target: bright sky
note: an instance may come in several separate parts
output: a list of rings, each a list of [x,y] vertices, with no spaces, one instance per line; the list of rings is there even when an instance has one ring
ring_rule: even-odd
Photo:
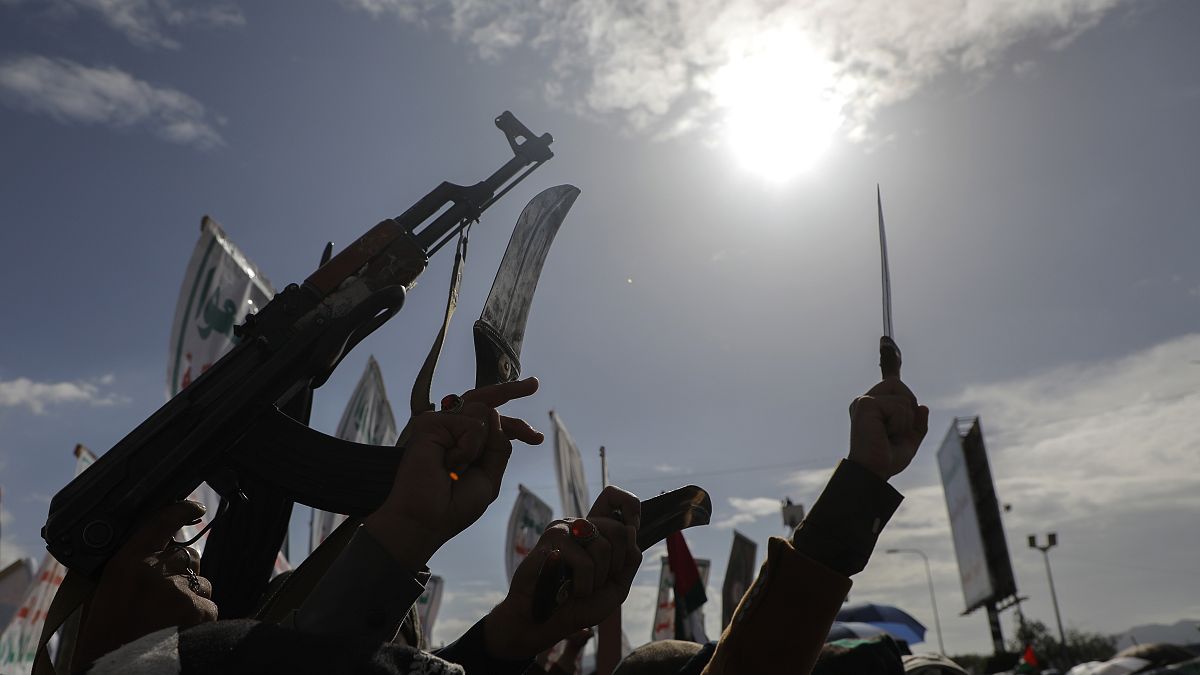
[[[886,547],[921,547],[931,558],[948,652],[991,649],[984,615],[959,616],[963,605],[934,454],[954,415],[981,414],[1020,589],[1031,617],[1053,623],[1041,555],[1024,547],[1027,533],[1057,531],[1061,545],[1051,553],[1066,625],[1113,633],[1137,624],[1200,618],[1200,542],[1194,516],[1200,506],[1200,358],[1197,193],[1200,104],[1200,5],[1186,0],[1012,0],[1005,2],[715,2],[575,3],[367,0],[195,4],[177,0],[0,0],[0,280],[4,338],[0,353],[0,480],[4,487],[2,557],[39,556],[48,498],[70,477],[75,442],[103,452],[163,402],[170,318],[202,214],[211,214],[278,288],[307,276],[328,238],[343,246],[444,179],[472,183],[496,168],[509,152],[490,119],[509,108],[536,132],[553,132],[557,157],[489,212],[474,234],[464,291],[434,394],[462,390],[474,381],[470,332],[520,207],[541,188],[569,181],[583,191],[551,252],[531,315],[522,361],[544,384],[536,399],[513,407],[545,430],[554,407],[583,448],[594,495],[599,490],[598,446],[608,446],[613,481],[645,496],[692,481],[712,492],[717,524],[688,535],[695,556],[713,559],[708,621],[715,635],[732,526],[761,542],[780,533],[779,498],[811,503],[847,444],[846,404],[875,381],[880,310],[874,190],[880,182],[888,225],[897,336],[909,383],[933,410],[930,437],[913,467],[894,482],[908,496],[851,597],[900,605],[933,628],[923,570],[917,557],[884,555]],[[434,639],[450,641],[503,595],[502,536],[518,482],[558,506],[549,446],[515,451],[503,495],[479,523],[439,552],[431,566],[449,583]],[[379,358],[393,401],[402,403],[439,320],[450,254],[442,253],[398,317],[354,352],[317,396],[312,425],[331,433],[370,353]],[[649,638],[658,551],[648,555],[624,615],[633,645]],[[303,541],[307,509],[294,517],[294,540]]]

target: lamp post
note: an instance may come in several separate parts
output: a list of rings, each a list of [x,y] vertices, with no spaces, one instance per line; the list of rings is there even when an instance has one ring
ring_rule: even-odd
[[[1047,534],[1047,542],[1044,546],[1038,544],[1036,535],[1028,535],[1027,539],[1029,548],[1040,550],[1043,554],[1053,606],[1055,613],[1057,625],[1060,636],[1060,642],[1064,656],[1068,654],[1066,641],[1054,584],[1048,555],[1048,551],[1057,545],[1057,534],[1052,532]]]
[[[930,565],[927,555],[922,550],[905,548],[907,549],[887,549],[886,553],[890,554],[909,553],[917,554],[923,559],[927,576],[928,585],[931,601],[939,647],[939,653],[945,655],[942,633],[940,626],[940,619],[938,613],[935,594]]]

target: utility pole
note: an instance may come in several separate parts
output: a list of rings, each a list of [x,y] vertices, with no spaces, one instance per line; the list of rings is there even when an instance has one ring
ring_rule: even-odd
[[[1057,545],[1057,534],[1052,532],[1047,535],[1047,542],[1044,546],[1038,544],[1036,535],[1028,535],[1027,539],[1029,548],[1037,549],[1043,554],[1053,606],[1055,614],[1063,654],[1069,662],[1069,654],[1054,584],[1048,555],[1048,551]]]
[[[935,624],[938,639],[939,653],[945,656],[945,651],[936,600],[930,565],[927,555],[922,551],[917,549],[907,548],[905,549],[889,549],[885,552],[889,554],[910,553],[919,555],[924,561]]]

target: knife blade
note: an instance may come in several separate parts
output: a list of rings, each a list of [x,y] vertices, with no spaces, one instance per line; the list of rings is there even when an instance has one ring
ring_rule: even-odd
[[[497,272],[494,282],[479,319],[473,326],[477,368],[476,388],[515,380],[521,375],[520,357],[530,306],[548,250],[565,217],[580,193],[579,189],[570,185],[561,185],[544,190],[533,198],[521,213]]]
[[[880,338],[879,348],[880,360],[879,364],[883,379],[894,378],[899,378],[902,361],[900,349],[894,340],[892,317],[892,302],[886,238],[880,188],[877,183],[877,198],[878,220],[881,260],[882,299],[883,317],[883,334]]]

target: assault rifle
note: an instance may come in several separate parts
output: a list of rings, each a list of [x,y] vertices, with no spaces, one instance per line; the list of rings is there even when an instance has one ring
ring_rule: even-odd
[[[248,615],[263,589],[285,533],[293,501],[351,516],[365,516],[380,504],[389,492],[400,456],[399,448],[356,444],[317,432],[305,425],[312,389],[319,387],[354,346],[399,311],[407,293],[431,256],[527,175],[553,156],[551,134],[535,136],[507,110],[494,120],[515,155],[488,178],[470,187],[443,182],[397,218],[384,220],[323,265],[300,284],[291,284],[237,329],[238,345],[125,437],[55,496],[42,534],[51,553],[73,572],[94,580],[140,519],[166,504],[186,497],[204,480],[223,496],[205,552],[204,573],[210,578],[223,619]]]

